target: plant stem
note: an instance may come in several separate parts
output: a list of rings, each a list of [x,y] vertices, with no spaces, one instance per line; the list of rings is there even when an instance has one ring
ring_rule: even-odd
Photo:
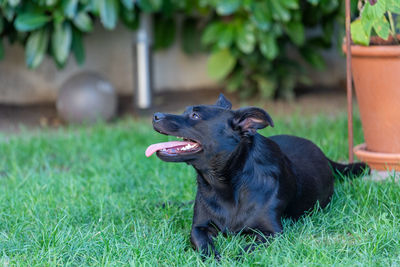
[[[392,14],[389,10],[388,12],[389,22],[390,24],[392,35],[394,39],[394,41],[398,44],[399,44],[399,40],[397,38],[396,31],[393,18]]]

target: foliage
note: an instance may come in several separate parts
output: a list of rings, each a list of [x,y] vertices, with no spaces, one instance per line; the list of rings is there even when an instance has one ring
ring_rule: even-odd
[[[291,97],[294,85],[299,81],[307,82],[301,67],[294,58],[299,55],[307,62],[320,70],[325,64],[319,52],[331,46],[335,24],[342,16],[342,1],[336,0],[200,0],[36,0],[29,1],[13,0],[0,0],[0,58],[3,53],[2,39],[8,37],[10,42],[20,41],[25,47],[26,63],[31,69],[39,66],[45,55],[51,55],[59,67],[63,67],[67,62],[69,54],[73,53],[78,63],[83,64],[85,57],[83,39],[84,35],[92,31],[97,18],[106,29],[113,30],[120,20],[129,28],[135,30],[138,25],[138,15],[142,12],[153,13],[155,17],[155,49],[164,49],[173,44],[177,31],[177,15],[182,18],[182,49],[190,55],[203,50],[211,53],[207,67],[211,77],[221,81],[226,81],[226,88],[230,91],[240,91],[243,96],[259,92],[264,97],[274,97],[279,87],[281,96]]]
[[[396,0],[371,0],[367,1],[365,0],[360,10],[360,17],[353,21],[351,25],[352,40],[357,44],[366,45],[370,45],[371,36],[376,35],[385,40],[388,40],[391,35],[395,43],[399,44],[399,41],[397,37],[397,32],[400,31],[400,18],[398,17],[400,14],[400,1]]]
[[[22,43],[25,47],[26,65],[31,68],[35,68],[39,66],[43,59],[46,53],[52,56],[59,67],[64,66],[71,52],[74,54],[78,63],[83,63],[85,58],[83,43],[83,35],[92,31],[95,18],[99,17],[102,24],[106,29],[114,29],[120,18],[128,27],[135,28],[137,21],[136,11],[132,1],[126,0],[36,0],[29,1],[13,0],[0,0],[0,39],[7,37],[11,43],[18,41]]]
[[[293,0],[275,1],[271,0],[261,1],[228,1],[206,1],[206,6],[217,10],[207,26],[202,36],[202,42],[210,48],[212,55],[219,53],[223,50],[228,51],[225,55],[227,62],[229,56],[235,59],[235,67],[229,73],[227,87],[229,91],[240,91],[242,95],[246,95],[259,92],[262,97],[273,97],[278,87],[280,96],[292,97],[293,88],[298,81],[307,81],[301,68],[294,56],[298,54],[314,67],[322,69],[325,64],[319,52],[322,48],[329,48],[333,40],[334,25],[337,18],[341,18],[341,1],[303,1]],[[209,63],[209,73],[214,72],[215,67]],[[314,29],[312,34],[306,34],[306,30]]]

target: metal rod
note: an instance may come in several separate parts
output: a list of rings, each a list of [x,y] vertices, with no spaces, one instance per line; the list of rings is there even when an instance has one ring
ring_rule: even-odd
[[[351,29],[350,25],[351,21],[351,15],[350,10],[351,12],[350,0],[345,0],[345,8],[346,30],[346,70],[347,92],[347,102],[348,124],[348,138],[349,160],[350,164],[354,161],[353,148],[353,115],[352,86],[352,82],[351,49]]]
[[[152,18],[150,14],[142,13],[140,16],[140,26],[135,35],[135,45],[133,51],[134,62],[133,67],[134,67],[135,99],[135,106],[140,109],[149,109],[152,105],[152,70],[151,66],[152,52]]]

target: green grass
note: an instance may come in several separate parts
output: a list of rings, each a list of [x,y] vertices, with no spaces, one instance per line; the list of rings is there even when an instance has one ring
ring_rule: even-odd
[[[23,266],[44,265],[50,266],[61,265],[114,265],[178,266],[219,265],[212,259],[202,262],[200,256],[190,248],[189,237],[193,207],[173,204],[163,208],[159,204],[168,201],[178,203],[193,200],[195,193],[195,174],[191,167],[184,164],[164,163],[154,156],[150,158],[144,157],[144,149],[151,143],[169,139],[152,131],[149,123],[124,120],[110,125],[101,124],[90,127],[71,127],[58,130],[45,130],[35,133],[25,132],[14,137],[0,136],[0,265],[19,265]],[[357,179],[337,182],[333,200],[327,208],[305,217],[297,222],[284,221],[284,233],[273,239],[267,247],[262,246],[253,254],[244,256],[240,263],[234,259],[249,240],[239,236],[217,237],[216,246],[222,255],[221,266],[247,265],[292,266],[400,266],[400,185],[392,180],[375,182]],[[285,133],[306,137],[317,143],[330,158],[337,160],[347,160],[346,118],[343,114],[335,118],[324,116],[306,117],[296,116],[284,119],[275,119],[276,128],[262,131],[266,135]],[[360,122],[356,118],[355,133],[356,144],[362,141]]]

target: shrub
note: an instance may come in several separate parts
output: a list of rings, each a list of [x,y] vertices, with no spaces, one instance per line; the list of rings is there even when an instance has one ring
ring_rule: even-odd
[[[323,68],[324,62],[319,52],[331,46],[335,24],[342,15],[342,1],[336,0],[155,0],[36,0],[29,1],[13,0],[0,0],[0,58],[4,52],[2,42],[7,36],[10,42],[17,41],[25,45],[26,63],[29,68],[36,68],[47,54],[53,57],[58,67],[63,67],[72,52],[78,63],[83,64],[85,57],[82,39],[84,35],[92,31],[94,20],[99,18],[104,28],[112,30],[120,20],[129,28],[133,30],[138,26],[138,14],[142,12],[155,13],[155,49],[167,48],[174,42],[176,29],[176,16],[183,17],[182,38],[182,49],[190,55],[200,51],[209,51],[210,55],[207,68],[211,77],[220,81],[226,81],[226,88],[230,91],[240,91],[242,96],[258,93],[263,97],[274,97],[279,87],[279,96],[291,97],[293,88],[298,81],[306,82],[307,78],[299,65],[292,55],[298,53],[309,63],[317,69]],[[310,29],[312,33],[307,34]]]

